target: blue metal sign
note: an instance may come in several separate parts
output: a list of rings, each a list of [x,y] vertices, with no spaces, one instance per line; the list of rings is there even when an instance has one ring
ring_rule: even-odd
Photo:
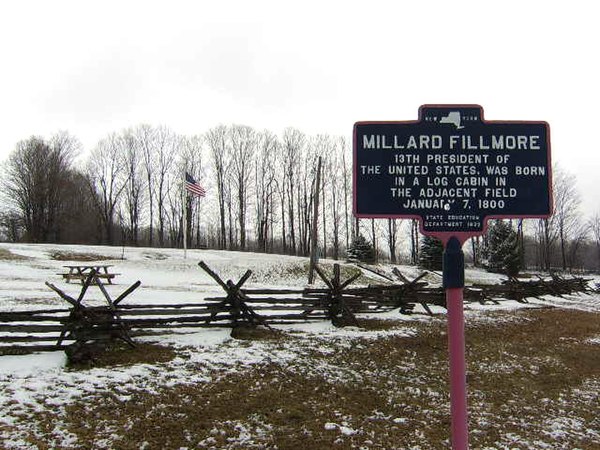
[[[484,121],[482,108],[477,105],[423,105],[419,111],[419,120],[400,122],[357,122],[354,127],[354,214],[362,218],[420,218],[422,231],[427,234],[446,233],[468,233],[472,235],[483,232],[488,218],[547,217],[551,214],[551,173],[549,125],[545,122],[503,121]]]

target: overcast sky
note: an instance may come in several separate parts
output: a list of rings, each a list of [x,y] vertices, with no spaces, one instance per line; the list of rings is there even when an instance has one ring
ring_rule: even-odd
[[[552,158],[575,175],[586,211],[600,211],[600,147],[597,136],[600,126],[599,17],[593,1],[373,1],[181,1],[18,1],[1,2],[0,12],[0,156],[4,160],[18,142],[34,134],[48,137],[62,129],[78,137],[88,151],[106,134],[140,123],[163,124],[182,134],[200,133],[220,123],[241,123],[278,132],[291,125],[311,134],[322,133],[351,136],[353,123],[360,120],[416,120],[419,106],[428,103],[481,104],[488,120],[544,120],[551,124]]]

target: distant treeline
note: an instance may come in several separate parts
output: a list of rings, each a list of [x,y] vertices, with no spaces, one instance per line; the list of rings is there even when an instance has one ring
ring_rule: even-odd
[[[183,246],[183,226],[187,227],[188,248],[235,249],[308,256],[311,246],[311,229],[317,192],[318,196],[319,255],[337,259],[344,258],[351,243],[359,234],[367,238],[379,258],[397,262],[418,263],[422,243],[415,220],[355,219],[352,215],[352,154],[347,138],[326,135],[309,136],[297,129],[287,127],[281,135],[241,125],[217,126],[200,135],[182,136],[165,127],[141,125],[110,134],[103,139],[83,158],[83,148],[76,138],[63,131],[48,139],[35,136],[19,142],[3,165],[3,198],[0,216],[0,230],[3,240],[18,242],[38,242],[178,247]],[[553,173],[555,215],[547,220],[513,220],[508,222],[518,236],[522,262],[531,268],[568,270],[577,269],[597,270],[600,266],[600,211],[591,218],[584,217],[579,208],[580,202],[574,177],[555,166]],[[483,236],[466,245],[474,265],[486,264],[488,237]],[[208,191],[204,198],[183,196],[183,180],[186,170]],[[322,160],[321,186],[315,187],[318,157]]]

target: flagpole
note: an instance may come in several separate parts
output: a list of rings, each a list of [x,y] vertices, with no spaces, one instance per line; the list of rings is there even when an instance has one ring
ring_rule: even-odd
[[[201,197],[205,196],[206,191],[204,189],[191,175],[184,171],[183,187],[182,191],[182,201],[184,209],[183,216],[184,225],[183,223],[184,259],[186,259],[187,255],[187,229],[188,215],[187,200],[189,199],[188,192],[194,196]]]
[[[184,259],[187,259],[187,197],[185,183],[186,170],[184,168],[184,175],[182,181],[182,196],[183,200],[182,200],[184,212],[183,210],[183,241],[184,255]]]

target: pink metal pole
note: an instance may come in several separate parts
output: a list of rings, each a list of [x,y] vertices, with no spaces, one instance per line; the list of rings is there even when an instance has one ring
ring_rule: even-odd
[[[446,288],[446,295],[448,314],[448,340],[450,371],[450,390],[452,435],[452,450],[468,450],[468,426],[467,403],[466,374],[465,347],[463,303],[463,288]]]

